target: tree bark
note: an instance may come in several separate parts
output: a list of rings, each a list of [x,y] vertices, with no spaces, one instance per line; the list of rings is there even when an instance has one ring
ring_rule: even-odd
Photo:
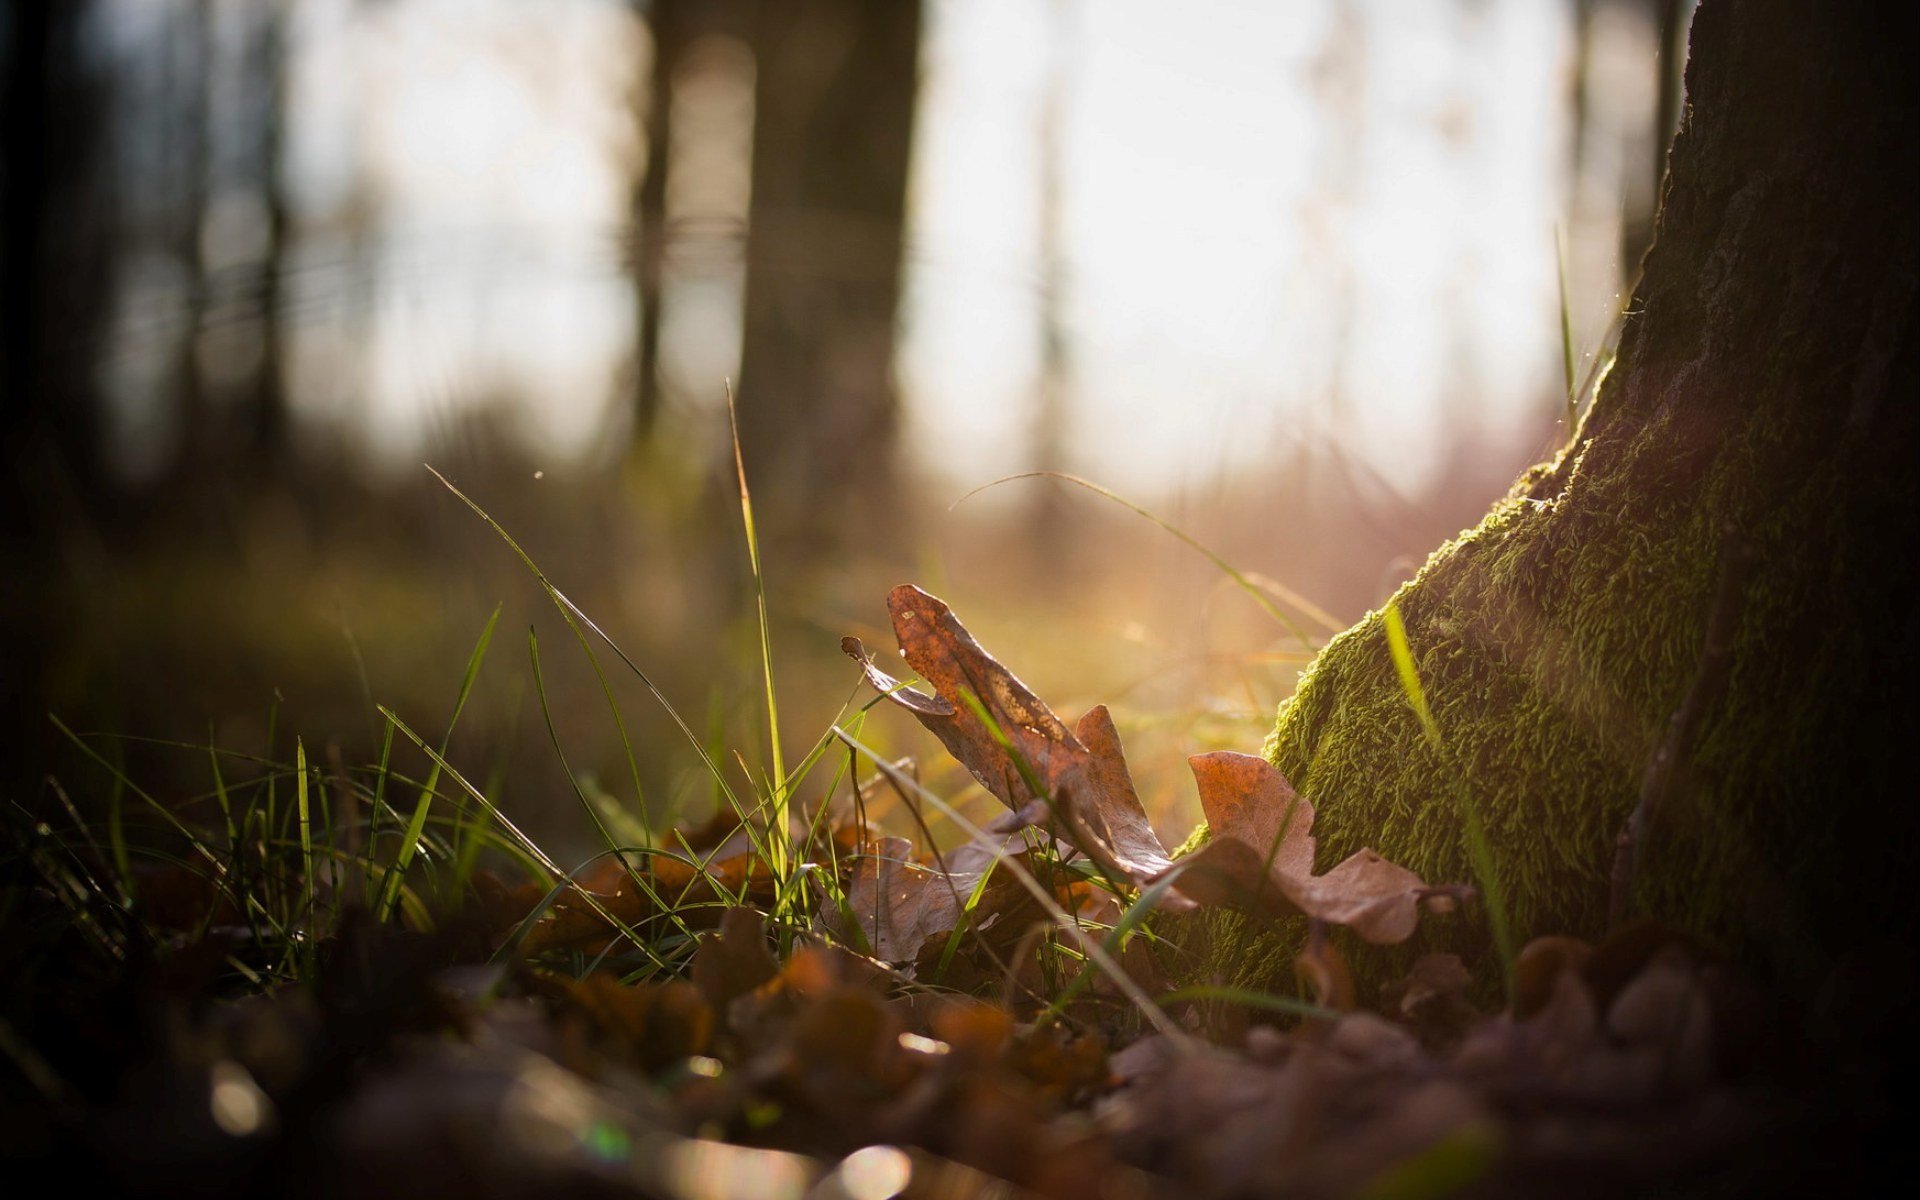
[[[1830,5],[1811,0],[1706,0],[1693,23],[1684,123],[1670,156],[1657,229],[1611,370],[1569,447],[1525,476],[1478,526],[1443,546],[1395,597],[1444,744],[1430,748],[1397,679],[1379,612],[1330,643],[1280,713],[1269,756],[1316,805],[1323,864],[1368,844],[1435,881],[1471,881],[1462,806],[1480,811],[1516,933],[1602,934],[1622,831],[1642,816],[1624,909],[1702,934],[1768,975],[1816,978],[1842,946],[1870,937],[1910,938],[1915,925],[1907,859],[1917,844],[1912,759],[1920,643],[1913,584],[1916,537],[1916,197],[1915,13],[1903,3]],[[1643,781],[1657,778],[1662,795],[1643,805]]]

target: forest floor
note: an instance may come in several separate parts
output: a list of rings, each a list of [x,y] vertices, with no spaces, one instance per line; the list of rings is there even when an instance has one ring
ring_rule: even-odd
[[[1080,1197],[1794,1195],[1870,1192],[1892,1162],[1900,1069],[1888,1048],[1913,990],[1907,949],[1835,965],[1815,992],[1761,985],[1684,933],[1632,922],[1597,940],[1540,936],[1504,955],[1478,881],[1424,880],[1368,851],[1319,872],[1309,803],[1260,758],[1217,751],[1191,760],[1212,838],[1169,852],[1148,824],[1105,707],[1069,726],[976,643],[941,601],[909,587],[888,598],[901,653],[926,692],[890,678],[848,638],[873,695],[791,767],[735,774],[708,758],[723,804],[709,821],[660,834],[629,825],[581,780],[574,789],[606,841],[590,862],[564,870],[429,741],[385,708],[387,747],[376,764],[247,758],[204,747],[214,786],[193,800],[162,802],[124,773],[96,737],[70,736],[111,786],[100,804],[76,803],[58,781],[0,821],[0,1165],[127,1195],[640,1196],[676,1200],[1013,1196]],[[1006,810],[980,825],[860,740],[868,711],[886,704],[912,714]],[[584,645],[613,643],[535,572]],[[889,807],[921,836],[882,837],[875,824]],[[431,766],[411,778],[389,752],[410,747]],[[821,801],[797,800],[813,772],[834,775]],[[936,847],[929,825],[966,831],[959,843]],[[486,649],[485,635],[467,670],[462,706]]]

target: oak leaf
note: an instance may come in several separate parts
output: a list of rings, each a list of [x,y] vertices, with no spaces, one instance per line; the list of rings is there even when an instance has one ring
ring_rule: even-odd
[[[820,919],[829,930],[851,943],[856,929],[875,959],[892,964],[916,961],[928,944],[951,933],[965,916],[977,932],[1024,904],[1024,894],[1010,873],[996,870],[1000,859],[1027,852],[1024,844],[1014,841],[996,846],[975,841],[946,854],[940,863],[915,862],[908,839],[888,836],[870,844],[856,861],[845,897],[845,915],[831,902],[824,907]]]

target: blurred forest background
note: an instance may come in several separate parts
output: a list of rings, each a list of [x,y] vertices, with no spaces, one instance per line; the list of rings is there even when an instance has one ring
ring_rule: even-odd
[[[858,691],[840,634],[886,649],[884,589],[911,579],[949,600],[985,644],[1065,713],[1109,701],[1170,843],[1195,819],[1185,754],[1257,746],[1315,644],[1374,605],[1567,433],[1561,298],[1582,378],[1599,358],[1649,235],[1660,165],[1677,116],[1688,4],[1675,0],[1194,0],[195,0],[9,0],[0,10],[4,159],[0,260],[0,742],[7,799],[33,806],[51,772],[83,802],[109,790],[46,716],[59,716],[156,793],[185,801],[211,787],[206,744],[283,761],[297,732],[313,756],[378,757],[383,702],[424,732],[447,724],[470,648],[497,604],[501,624],[449,757],[557,849],[586,839],[543,719],[524,633],[538,630],[544,686],[568,760],[613,801],[656,822],[705,813],[710,787],[668,716],[628,679],[614,679],[636,770],[585,655],[512,553],[420,466],[429,461],[487,508],[650,674],[702,735],[760,771],[766,738],[753,589],[735,493],[724,381],[736,381],[741,444],[765,553],[781,721],[791,764]],[[1043,478],[1009,482],[954,506],[974,486],[1034,469],[1082,474],[1149,508],[1277,589],[1306,637],[1280,626],[1184,544],[1095,493]],[[868,728],[873,743],[912,751],[919,735],[888,715]]]

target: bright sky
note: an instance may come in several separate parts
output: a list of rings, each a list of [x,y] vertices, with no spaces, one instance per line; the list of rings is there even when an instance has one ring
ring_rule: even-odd
[[[1038,389],[1038,114],[1050,71],[1064,71],[1063,163],[1073,468],[1139,493],[1256,460],[1280,438],[1337,430],[1362,439],[1379,467],[1415,476],[1441,452],[1435,435],[1466,412],[1495,427],[1551,401],[1558,374],[1554,228],[1564,217],[1566,10],[1540,0],[1305,0],[1283,5],[1254,0],[930,0],[900,365],[912,449],[958,485],[1028,467],[1026,435]],[[325,0],[304,7],[294,85],[294,171],[312,214],[369,202],[380,215],[379,276],[368,284],[371,317],[356,318],[325,263],[343,261],[339,234],[317,233],[301,342],[303,404],[371,427],[375,444],[404,460],[461,405],[521,392],[525,426],[554,453],[580,449],[602,432],[635,321],[616,233],[627,219],[628,91],[646,51],[628,8],[615,0],[411,0],[377,7]],[[340,377],[340,351],[354,343],[373,347],[366,379]]]

